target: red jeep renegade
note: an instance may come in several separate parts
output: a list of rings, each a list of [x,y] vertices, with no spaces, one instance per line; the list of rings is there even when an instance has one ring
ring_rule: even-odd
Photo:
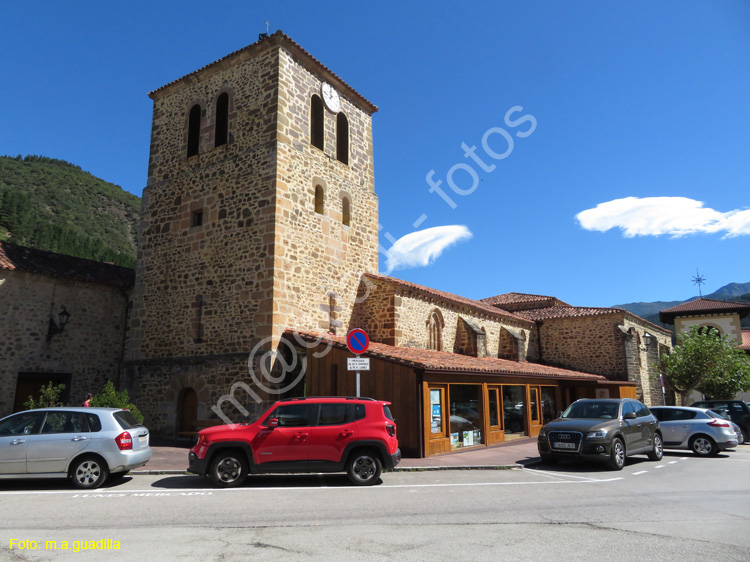
[[[309,397],[284,400],[275,403],[253,423],[224,425],[200,430],[196,445],[190,450],[188,472],[200,475],[208,475],[218,487],[233,487],[241,485],[248,474],[346,472],[351,482],[357,485],[371,485],[378,481],[383,468],[391,469],[402,460],[396,434],[396,427],[387,402],[366,398],[334,397]]]

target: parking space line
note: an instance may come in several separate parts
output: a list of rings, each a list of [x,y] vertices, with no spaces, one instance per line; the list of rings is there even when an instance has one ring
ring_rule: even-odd
[[[561,484],[591,484],[606,483],[623,480],[622,476],[605,479],[567,480],[516,482],[486,482],[464,483],[416,484],[405,484],[370,486],[365,487],[359,486],[313,487],[308,486],[215,488],[209,489],[195,488],[160,490],[151,489],[137,490],[102,491],[93,490],[88,492],[84,491],[6,491],[0,492],[0,496],[21,495],[43,495],[58,494],[69,495],[73,498],[80,499],[106,498],[115,497],[121,498],[128,497],[152,497],[189,496],[219,493],[260,492],[300,491],[305,490],[313,491],[352,490],[370,491],[398,488],[424,488],[508,486],[517,486]]]

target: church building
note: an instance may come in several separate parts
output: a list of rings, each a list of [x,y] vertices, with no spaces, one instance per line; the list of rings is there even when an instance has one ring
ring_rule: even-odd
[[[102,269],[86,287],[110,299],[88,300],[107,310],[90,318],[89,332],[103,334],[98,342],[87,335],[92,356],[110,349],[106,362],[91,370],[66,359],[67,379],[75,389],[98,391],[106,378],[127,389],[156,438],[178,440],[209,424],[249,419],[266,402],[292,396],[355,395],[355,373],[347,369],[347,333],[356,327],[366,331],[372,344],[362,357],[370,359],[370,369],[360,374],[360,395],[391,401],[404,455],[427,456],[536,436],[543,424],[580,397],[636,397],[648,404],[661,403],[655,364],[671,347],[671,333],[621,309],[574,307],[553,297],[512,292],[478,301],[378,274],[378,200],[375,190],[372,119],[378,108],[280,30],[152,92],[153,117],[147,185],[144,190],[135,281],[123,271]],[[24,364],[0,358],[0,383],[10,392],[21,371],[56,376],[57,364],[43,358],[73,340],[80,325],[71,325],[52,342],[33,341]],[[17,271],[23,252],[14,248],[9,259],[0,259],[0,278],[65,287],[84,274],[26,267],[23,279]],[[78,315],[86,305],[61,291],[38,305]],[[7,339],[4,350],[22,345]],[[76,271],[89,267],[78,259]],[[38,315],[45,322],[48,314],[40,308]]]

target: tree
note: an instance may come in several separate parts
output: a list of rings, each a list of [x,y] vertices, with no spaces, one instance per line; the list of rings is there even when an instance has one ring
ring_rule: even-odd
[[[130,410],[137,419],[142,423],[145,418],[131,401],[127,390],[117,391],[112,381],[108,381],[100,392],[93,396],[90,402],[90,406],[95,407],[110,407],[126,409]]]
[[[33,409],[62,406],[65,405],[61,402],[60,397],[65,389],[65,384],[59,384],[55,385],[51,380],[47,385],[41,387],[39,396],[36,400],[32,395],[29,395],[28,400],[24,403],[24,407],[29,410]]]
[[[732,399],[738,393],[750,389],[750,358],[741,350],[737,349],[734,341],[725,334],[721,335],[715,328],[707,329],[693,326],[690,330],[677,336],[677,343],[671,355],[661,356],[661,368],[665,377],[680,394],[684,404],[689,393],[694,390],[700,391],[709,399]]]

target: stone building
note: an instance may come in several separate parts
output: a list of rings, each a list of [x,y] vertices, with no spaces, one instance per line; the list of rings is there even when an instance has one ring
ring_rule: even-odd
[[[37,396],[42,385],[51,382],[67,386],[62,398],[66,403],[81,404],[87,392],[98,392],[108,379],[118,383],[125,339],[128,296],[133,284],[133,273],[130,269],[18,246],[0,241],[0,376],[0,417],[22,409],[29,395]]]
[[[660,405],[665,402],[656,366],[660,356],[671,351],[671,332],[623,309],[611,308],[572,306],[554,297],[516,293],[507,293],[482,300],[487,304],[511,311],[521,317],[534,322],[538,344],[538,360],[545,364],[602,375],[611,380],[629,381],[635,383],[637,398],[648,405]]]
[[[676,333],[682,333],[688,331],[694,326],[701,328],[716,328],[720,334],[726,334],[730,339],[735,341],[740,348],[750,350],[750,330],[742,329],[741,320],[750,314],[750,305],[740,302],[703,298],[700,298],[660,311],[659,315],[661,322],[675,326]]]
[[[696,326],[700,328],[716,328],[720,334],[725,334],[732,340],[736,342],[738,348],[750,354],[750,329],[743,329],[740,321],[750,315],[750,305],[740,302],[704,298],[700,298],[660,311],[659,315],[661,323],[674,325],[677,334],[689,331],[691,327]],[[702,395],[696,391],[690,395],[689,401],[704,399]],[[750,400],[750,392],[739,394],[738,399],[745,400]]]
[[[248,356],[256,346],[274,351],[284,330],[289,326],[317,330],[348,325],[361,273],[377,271],[377,202],[374,185],[371,115],[378,109],[288,37],[278,32],[150,93],[154,103],[148,185],[144,191],[140,242],[125,377],[156,432],[174,429],[177,417],[190,419],[179,410],[184,402],[197,405],[193,415],[201,419],[233,383],[246,379]]]

